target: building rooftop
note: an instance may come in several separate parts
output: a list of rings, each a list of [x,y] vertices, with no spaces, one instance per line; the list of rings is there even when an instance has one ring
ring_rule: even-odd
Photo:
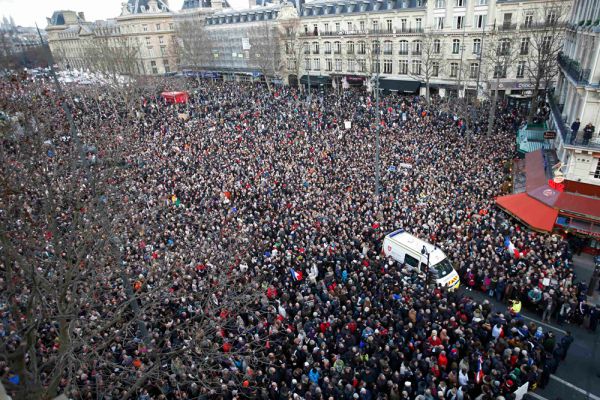
[[[333,0],[315,0],[304,4],[301,12],[301,16],[311,16],[334,15],[354,13],[359,13],[385,11],[401,9],[419,8],[423,8],[427,5],[425,0],[353,0],[349,1]]]
[[[146,12],[149,10],[149,0],[128,0],[127,5],[128,10],[132,14],[138,14]],[[162,11],[169,11],[168,3],[167,0],[156,0],[158,9]]]
[[[191,10],[201,8],[212,8],[212,1],[210,0],[184,0],[184,2],[182,6],[182,10]],[[223,0],[222,5],[225,8],[230,8],[230,6],[227,0]]]

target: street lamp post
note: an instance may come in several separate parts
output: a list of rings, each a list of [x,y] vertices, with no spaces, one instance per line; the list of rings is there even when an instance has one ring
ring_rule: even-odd
[[[376,106],[375,110],[376,114],[376,141],[375,145],[376,149],[375,158],[375,198],[378,203],[381,190],[380,173],[380,139],[381,119],[379,95],[380,95],[380,71],[381,67],[380,62],[380,43],[378,39],[377,46],[374,50],[376,50],[377,64],[376,77],[375,75],[376,82],[375,89],[376,91],[375,96]]]
[[[426,272],[426,276],[425,283],[427,289],[429,285],[430,259],[430,252],[427,250],[425,246],[423,246],[421,250],[421,254],[427,256]]]

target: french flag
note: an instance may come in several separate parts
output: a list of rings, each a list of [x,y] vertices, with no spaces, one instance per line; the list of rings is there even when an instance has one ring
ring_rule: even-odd
[[[293,280],[295,281],[299,281],[303,279],[303,276],[302,271],[295,271],[294,268],[290,268],[290,272]]]
[[[508,252],[512,254],[515,258],[519,258],[520,257],[520,253],[519,251],[514,245],[508,236],[505,237],[504,245]]]
[[[482,365],[483,361],[481,355],[478,358],[478,360],[476,372],[475,377],[476,383],[481,383],[484,376],[484,374],[482,370]]]

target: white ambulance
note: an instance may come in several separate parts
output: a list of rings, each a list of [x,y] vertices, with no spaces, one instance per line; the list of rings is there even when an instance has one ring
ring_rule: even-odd
[[[454,290],[458,288],[460,284],[459,276],[453,267],[451,262],[441,250],[433,245],[418,238],[410,234],[402,229],[400,229],[385,236],[383,244],[383,251],[385,255],[414,268],[420,271],[427,271],[428,255],[429,252],[429,265],[430,277],[435,279],[436,283]]]

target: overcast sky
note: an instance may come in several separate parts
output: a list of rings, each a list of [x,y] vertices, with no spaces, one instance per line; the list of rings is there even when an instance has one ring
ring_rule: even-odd
[[[35,26],[35,22],[43,29],[46,25],[46,17],[50,17],[55,10],[72,10],[78,12],[84,12],[87,21],[91,21],[117,17],[121,10],[121,3],[127,0],[0,0],[0,16],[12,16],[17,25],[26,26]],[[248,0],[229,0],[230,4],[235,8],[243,8],[248,6]],[[184,0],[169,0],[169,4],[172,9],[179,10]]]

